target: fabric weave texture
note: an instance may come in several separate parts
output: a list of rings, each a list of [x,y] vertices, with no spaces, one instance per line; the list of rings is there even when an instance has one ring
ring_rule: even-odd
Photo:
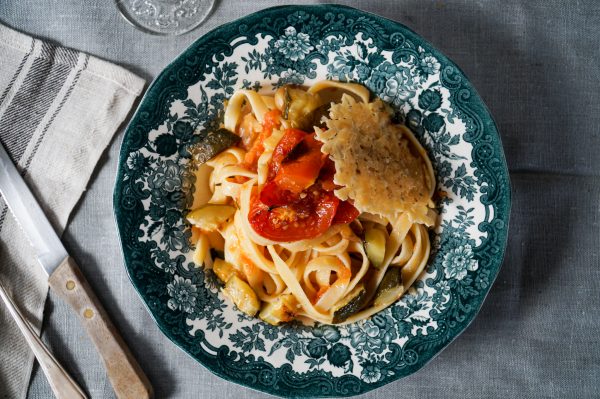
[[[500,274],[474,323],[440,355],[418,373],[361,396],[365,398],[597,398],[600,394],[600,349],[596,332],[600,327],[600,205],[600,112],[600,3],[591,1],[544,0],[532,1],[455,0],[433,1],[411,0],[354,0],[339,2],[401,22],[416,31],[459,65],[483,98],[498,125],[511,174],[512,206],[507,252]],[[64,235],[65,241],[153,383],[158,398],[265,398],[270,396],[225,381],[213,375],[173,345],[158,330],[126,276],[112,213],[112,196],[120,141],[116,139]],[[269,0],[217,2],[213,13],[200,28],[180,37],[157,37],[138,31],[120,18],[113,2],[101,0],[65,0],[51,5],[29,0],[4,0],[0,9],[0,21],[28,33],[117,62],[150,80],[197,38],[217,26],[262,9],[289,2]],[[96,352],[69,310],[50,293],[43,337],[93,399],[115,397]],[[48,398],[51,394],[42,372],[35,371],[28,398]]]
[[[35,39],[0,24],[0,140],[47,214],[59,234],[63,231],[73,208],[84,191],[98,160],[143,88],[144,81],[126,70],[87,54]],[[47,277],[33,257],[29,242],[0,197],[0,279],[11,292],[14,299],[36,329],[40,329],[47,293]],[[0,306],[0,397],[13,398],[25,398],[33,364],[33,354],[4,306]]]

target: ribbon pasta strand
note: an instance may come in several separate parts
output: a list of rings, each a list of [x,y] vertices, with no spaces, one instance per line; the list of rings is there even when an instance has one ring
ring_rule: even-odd
[[[341,323],[353,323],[367,318],[391,305],[393,301],[376,301],[387,272],[400,269],[402,293],[408,289],[425,269],[431,248],[428,231],[436,222],[437,215],[430,200],[428,205],[418,204],[389,218],[372,213],[363,212],[351,223],[333,224],[317,237],[288,242],[272,240],[264,237],[253,228],[249,220],[252,198],[267,182],[274,151],[284,136],[291,121],[284,119],[285,109],[281,109],[279,125],[261,143],[261,152],[257,155],[254,169],[246,167],[248,148],[230,147],[194,169],[196,177],[193,208],[216,206],[230,207],[232,213],[215,229],[208,231],[197,228],[194,233],[195,244],[215,249],[230,267],[221,271],[223,282],[235,275],[248,285],[260,303],[260,310],[278,309],[285,300],[292,318],[330,324],[339,316],[336,312],[351,305],[357,308],[352,313],[345,316]],[[272,96],[259,94],[250,90],[237,90],[227,102],[223,124],[226,129],[237,134],[240,120],[249,113],[262,125],[265,121],[265,114],[282,107]],[[363,85],[331,81],[321,81],[306,90],[308,96],[332,90],[350,94],[364,103],[369,103],[370,93]],[[423,174],[426,178],[430,197],[434,194],[435,182],[433,167],[424,148],[409,129],[401,126],[401,135],[409,141],[416,155],[422,159]],[[376,230],[385,240],[381,262],[375,265],[364,235],[367,229]],[[207,249],[203,254],[205,266],[217,268],[220,261]],[[360,303],[351,302],[357,290],[364,290]],[[266,321],[273,322],[272,316]]]

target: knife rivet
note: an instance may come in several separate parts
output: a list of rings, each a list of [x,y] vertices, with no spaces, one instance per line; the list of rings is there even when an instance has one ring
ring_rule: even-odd
[[[83,314],[85,318],[90,319],[94,316],[94,314],[93,310],[88,308],[88,309],[85,310]]]
[[[69,290],[73,290],[75,287],[75,282],[71,280],[68,280],[66,284],[66,288]]]

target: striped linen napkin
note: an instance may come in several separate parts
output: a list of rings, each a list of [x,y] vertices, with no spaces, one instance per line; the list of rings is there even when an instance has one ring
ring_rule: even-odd
[[[19,169],[58,232],[62,233],[73,208],[83,192],[100,156],[129,112],[136,98],[143,91],[144,81],[122,68],[86,54],[37,40],[0,25],[0,140]],[[22,310],[39,332],[47,293],[47,279],[33,257],[28,242],[0,198],[0,278]],[[0,305],[0,398],[25,398],[34,357],[6,309]]]

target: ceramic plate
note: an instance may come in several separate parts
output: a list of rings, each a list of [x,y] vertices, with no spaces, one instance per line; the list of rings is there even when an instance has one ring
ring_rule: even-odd
[[[279,396],[349,396],[365,392],[416,372],[462,332],[474,318],[499,271],[506,242],[510,201],[509,179],[498,131],[485,105],[460,69],[421,37],[399,23],[347,7],[324,5],[273,7],[222,26],[200,38],[161,73],[148,90],[126,132],[122,146],[114,197],[115,212],[128,274],[156,322],[167,337],[211,371],[228,380]],[[239,87],[268,91],[285,83],[308,85],[323,78],[359,82],[394,107],[429,151],[436,173],[438,189],[447,194],[439,201],[440,223],[432,234],[433,250],[427,269],[399,302],[365,322],[342,327],[285,325],[277,328],[238,312],[219,292],[219,284],[213,273],[193,266],[189,241],[190,232],[183,219],[185,208],[190,205],[194,179],[188,167],[188,145],[202,139],[195,131],[217,125],[226,99]]]

